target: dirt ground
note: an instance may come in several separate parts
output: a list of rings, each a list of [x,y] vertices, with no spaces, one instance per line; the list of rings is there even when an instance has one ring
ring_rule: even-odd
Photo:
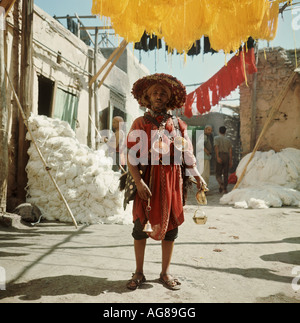
[[[195,210],[199,208],[194,197],[195,192],[191,192],[188,203],[185,208],[185,223],[180,227],[179,236],[176,242],[172,262],[172,274],[178,277],[182,284],[180,291],[170,291],[159,283],[158,279],[161,268],[161,251],[160,242],[148,240],[145,259],[145,274],[147,281],[141,288],[135,291],[128,290],[125,285],[135,268],[135,261],[131,233],[132,225],[107,225],[99,224],[87,226],[81,225],[77,230],[70,224],[43,222],[32,228],[17,224],[10,228],[0,227],[0,273],[2,273],[2,286],[0,281],[0,294],[0,303],[22,303],[26,302],[45,303],[175,303],[300,303],[300,208],[237,209],[219,204],[220,193],[212,176],[207,206],[202,207],[208,218],[206,225],[196,225],[192,220]]]

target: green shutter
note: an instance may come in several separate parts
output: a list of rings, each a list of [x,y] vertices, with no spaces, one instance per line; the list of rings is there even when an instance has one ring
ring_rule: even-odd
[[[56,92],[56,96],[54,112],[53,117],[68,122],[73,130],[75,130],[78,111],[78,101],[79,101],[77,96],[73,94],[58,88]]]

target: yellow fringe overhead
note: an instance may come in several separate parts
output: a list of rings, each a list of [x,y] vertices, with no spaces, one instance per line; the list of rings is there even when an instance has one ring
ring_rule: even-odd
[[[284,0],[169,0],[93,0],[92,13],[110,18],[113,27],[116,32],[128,42],[139,42],[145,30],[149,34],[154,34],[163,39],[171,49],[175,49],[180,53],[186,52],[192,47],[193,43],[204,35],[209,37],[211,46],[216,51],[222,50],[226,53],[237,50],[250,36],[256,39],[273,40],[277,32],[277,28],[279,9],[279,3],[287,1]]]

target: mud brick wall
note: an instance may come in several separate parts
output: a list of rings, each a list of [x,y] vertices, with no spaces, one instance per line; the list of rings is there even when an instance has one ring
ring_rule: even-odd
[[[268,113],[285,83],[295,68],[295,50],[287,51],[279,47],[271,49],[259,50],[258,63],[256,111],[256,126],[255,130],[256,138],[256,142],[267,119]],[[278,151],[284,148],[291,147],[300,149],[300,75],[296,81],[290,88],[278,111],[275,115],[271,124],[262,140],[258,150],[263,151],[273,150]],[[251,130],[251,113],[252,91],[253,76],[248,76],[248,86],[244,83],[240,88],[240,130],[242,149],[242,156],[251,152],[250,142]],[[300,58],[300,50],[297,50],[297,57]]]

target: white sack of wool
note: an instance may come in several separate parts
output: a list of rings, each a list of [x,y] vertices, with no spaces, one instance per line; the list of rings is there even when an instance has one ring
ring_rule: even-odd
[[[40,116],[31,115],[29,119],[29,126],[45,160],[50,171],[67,202],[77,222],[86,224],[101,223],[132,224],[131,205],[124,211],[123,206],[124,193],[119,191],[119,180],[120,174],[112,170],[112,158],[106,156],[104,150],[93,150],[85,145],[79,143],[76,138],[75,133],[67,122]],[[73,222],[46,169],[32,141],[28,151],[29,159],[26,169],[28,175],[27,196],[27,202],[34,204],[40,208],[44,219],[49,220],[57,220],[61,222]],[[31,135],[27,133],[26,139],[31,141]]]
[[[300,207],[300,150],[293,148],[287,148],[277,153],[272,150],[265,152],[256,152],[253,158],[247,167],[247,171],[238,188],[233,190],[229,193],[224,195],[220,200],[220,204],[230,204],[240,208],[263,208],[287,206],[293,206]],[[237,168],[236,173],[237,177],[240,177],[251,155],[247,154],[240,162]]]

